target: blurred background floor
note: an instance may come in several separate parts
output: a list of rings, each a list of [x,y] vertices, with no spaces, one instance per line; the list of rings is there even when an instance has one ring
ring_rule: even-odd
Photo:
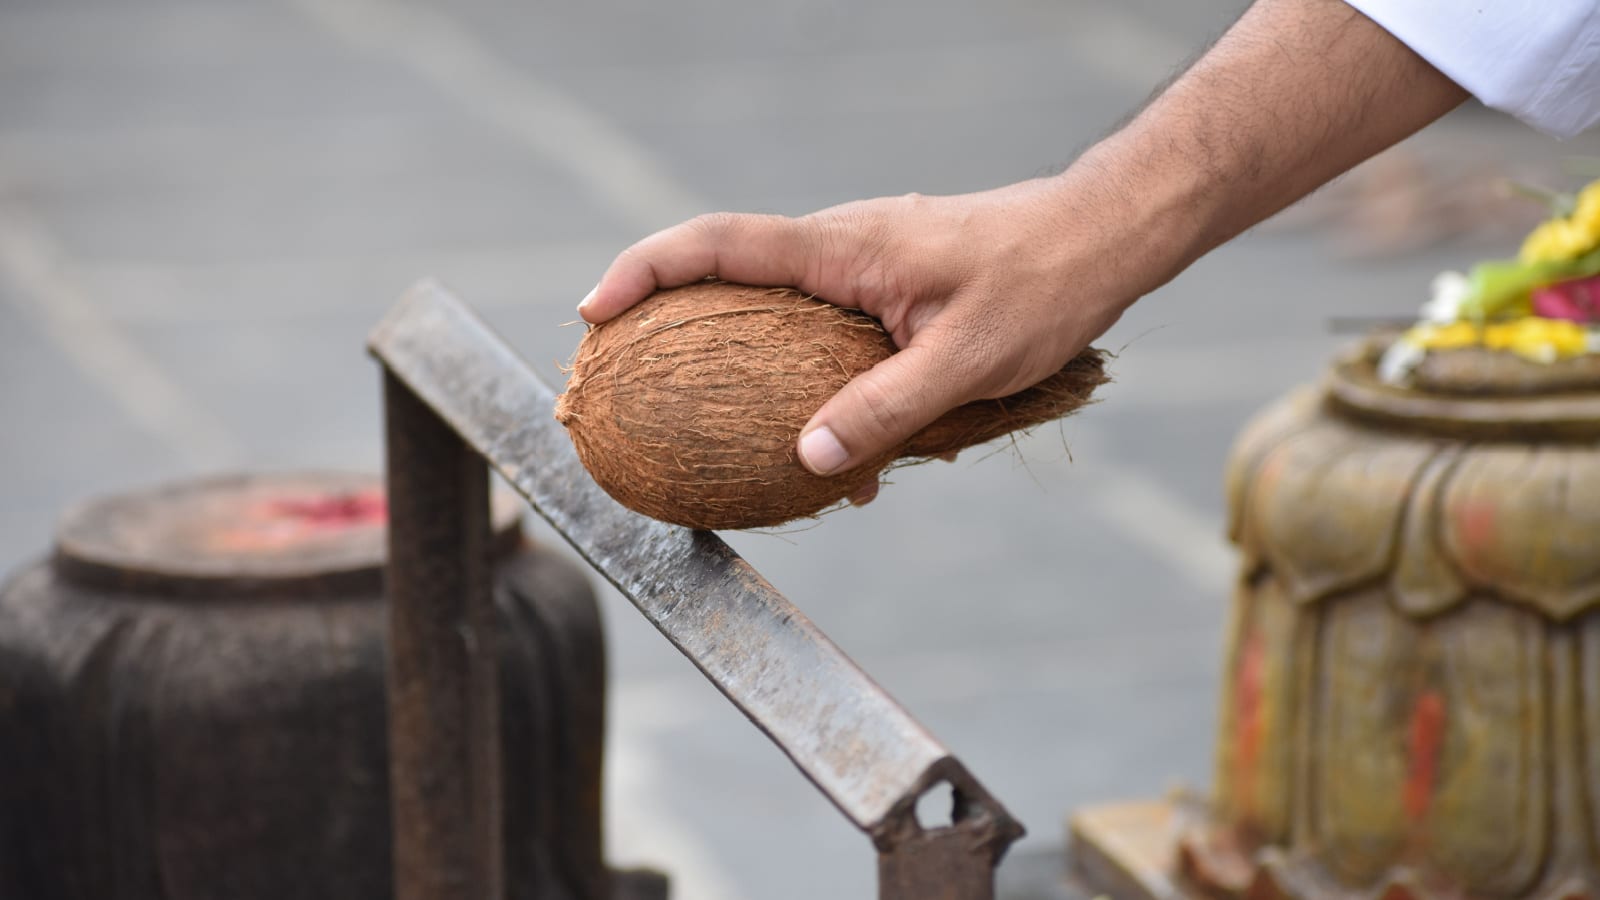
[[[554,382],[580,333],[573,309],[615,252],[646,232],[713,208],[799,213],[865,195],[976,190],[1050,171],[1109,128],[1238,12],[1234,0],[1033,0],[775,4],[462,0],[0,1],[0,568],[46,551],[52,521],[65,504],[97,492],[230,467],[379,467],[377,373],[362,351],[364,333],[410,281],[435,275],[476,306]],[[1029,826],[1028,849],[1059,846],[1066,812],[1079,804],[1207,783],[1216,663],[1232,561],[1223,537],[1220,471],[1231,438],[1255,408],[1316,373],[1339,342],[1327,325],[1336,316],[1407,316],[1423,299],[1433,272],[1513,250],[1519,232],[1541,214],[1493,189],[1503,175],[1570,188],[1561,160],[1600,151],[1594,138],[1559,144],[1498,115],[1468,107],[1204,262],[1137,306],[1103,343],[1121,352],[1102,404],[997,453],[899,471],[876,505],[778,534],[732,534],[729,540],[948,743]],[[616,861],[664,865],[690,900],[869,897],[874,865],[867,843],[621,599],[607,594],[613,676],[609,844]]]

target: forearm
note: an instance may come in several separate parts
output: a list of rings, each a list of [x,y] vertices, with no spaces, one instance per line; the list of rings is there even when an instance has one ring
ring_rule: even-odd
[[[1145,230],[1143,273],[1128,272],[1131,300],[1168,280],[1200,256],[1289,205],[1337,175],[1426,125],[1465,100],[1466,93],[1384,30],[1339,0],[1259,0],[1217,44],[1122,130],[1095,147],[1058,178],[1063,197],[1092,193],[1121,210],[1118,221]]]

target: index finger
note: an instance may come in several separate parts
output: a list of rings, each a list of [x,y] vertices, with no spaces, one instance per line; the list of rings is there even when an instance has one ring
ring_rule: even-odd
[[[578,307],[581,317],[595,325],[617,316],[657,290],[687,284],[710,277],[747,284],[767,286],[793,286],[812,291],[806,284],[815,242],[810,239],[810,227],[797,219],[775,215],[717,213],[701,216],[647,237],[622,252],[611,264],[599,283]]]

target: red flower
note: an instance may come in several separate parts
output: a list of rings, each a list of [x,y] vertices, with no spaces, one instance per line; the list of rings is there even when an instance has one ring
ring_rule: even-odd
[[[1536,289],[1532,294],[1532,306],[1534,313],[1545,318],[1560,319],[1582,323],[1600,322],[1600,275],[1562,282]]]

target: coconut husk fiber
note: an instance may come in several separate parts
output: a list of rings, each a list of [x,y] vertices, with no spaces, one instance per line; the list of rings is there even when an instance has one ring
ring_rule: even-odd
[[[965,449],[1073,412],[1089,401],[1092,391],[1107,380],[1101,351],[1089,348],[1041,383],[1005,398],[972,402],[951,411],[900,446],[845,473],[825,477],[812,474],[800,464],[795,446],[802,427],[845,383],[897,351],[893,341],[874,318],[784,289],[761,288],[710,281],[658,292],[610,322],[591,328],[579,345],[555,417],[566,426],[584,466],[611,496],[634,511],[674,524],[703,529],[743,529],[773,526],[819,513],[877,480],[882,471],[898,461],[925,459]]]

